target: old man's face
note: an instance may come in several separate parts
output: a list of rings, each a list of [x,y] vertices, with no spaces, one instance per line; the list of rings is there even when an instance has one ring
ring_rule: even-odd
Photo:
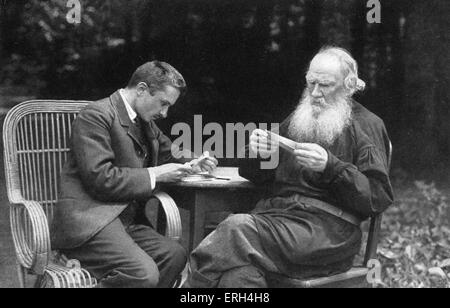
[[[333,105],[338,95],[344,91],[343,83],[343,78],[339,61],[335,57],[328,55],[317,55],[312,61],[308,72],[306,76],[307,91],[311,98],[311,103],[319,113],[324,109],[331,105]]]
[[[344,81],[339,60],[331,55],[319,54],[312,61],[306,77],[307,85],[303,95],[302,99],[292,117],[289,128],[289,134],[300,142],[308,142],[320,144],[326,147],[331,145],[349,123],[351,116],[351,104],[348,95],[348,93],[344,87]]]

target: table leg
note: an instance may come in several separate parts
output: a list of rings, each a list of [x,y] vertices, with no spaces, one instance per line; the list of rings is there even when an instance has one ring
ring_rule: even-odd
[[[194,200],[194,205],[190,214],[190,220],[191,218],[190,224],[192,228],[190,239],[190,251],[196,248],[200,243],[204,236],[205,214],[206,208],[208,203],[208,199],[200,192],[196,192]]]
[[[191,250],[198,246],[205,236],[206,218],[208,212],[217,212],[228,213],[247,212],[251,210],[260,196],[253,192],[207,190],[198,190],[195,192],[194,203],[190,215],[190,225],[193,226],[191,234],[190,245]],[[226,215],[222,217],[226,219]]]
[[[183,190],[178,188],[167,191],[174,199],[179,207],[183,208],[189,212],[186,223],[189,223],[189,226],[184,226],[183,230],[189,230],[189,237],[183,236],[185,245],[190,252],[197,247],[206,235],[205,229],[208,217],[210,212],[216,212],[220,214],[215,216],[221,219],[215,219],[214,223],[207,227],[210,231],[214,226],[227,216],[226,213],[239,213],[248,212],[253,209],[256,203],[261,197],[261,193],[256,190],[205,189],[187,190]]]

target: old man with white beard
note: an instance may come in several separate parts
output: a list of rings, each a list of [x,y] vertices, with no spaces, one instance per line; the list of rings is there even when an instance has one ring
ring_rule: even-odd
[[[280,134],[297,142],[294,152],[280,149],[264,130],[255,130],[251,136],[248,151],[259,158],[243,160],[240,166],[240,174],[255,183],[269,188],[267,196],[258,202],[253,213],[232,215],[220,224],[193,252],[190,259],[191,271],[185,286],[196,287],[267,287],[266,273],[280,273],[293,278],[306,278],[330,275],[348,270],[360,248],[361,242],[360,222],[372,215],[384,211],[393,201],[393,194],[388,175],[389,138],[382,120],[351,98],[354,93],[364,89],[365,84],[358,76],[357,63],[345,49],[334,47],[325,47],[313,58],[306,76],[306,88],[298,107],[280,126]],[[277,168],[272,170],[261,170],[261,157],[265,157],[279,150],[280,162]]]

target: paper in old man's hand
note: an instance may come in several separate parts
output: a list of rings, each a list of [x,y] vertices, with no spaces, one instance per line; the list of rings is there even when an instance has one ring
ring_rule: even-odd
[[[280,147],[286,150],[291,153],[293,153],[294,152],[296,148],[297,142],[267,130],[266,131],[269,135],[271,139],[278,143]]]

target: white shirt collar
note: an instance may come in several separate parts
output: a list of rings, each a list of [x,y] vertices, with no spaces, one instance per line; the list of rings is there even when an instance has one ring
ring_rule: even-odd
[[[133,110],[125,97],[124,93],[124,89],[120,89],[119,92],[124,103],[129,117],[132,122],[135,123],[137,115],[135,111]]]

